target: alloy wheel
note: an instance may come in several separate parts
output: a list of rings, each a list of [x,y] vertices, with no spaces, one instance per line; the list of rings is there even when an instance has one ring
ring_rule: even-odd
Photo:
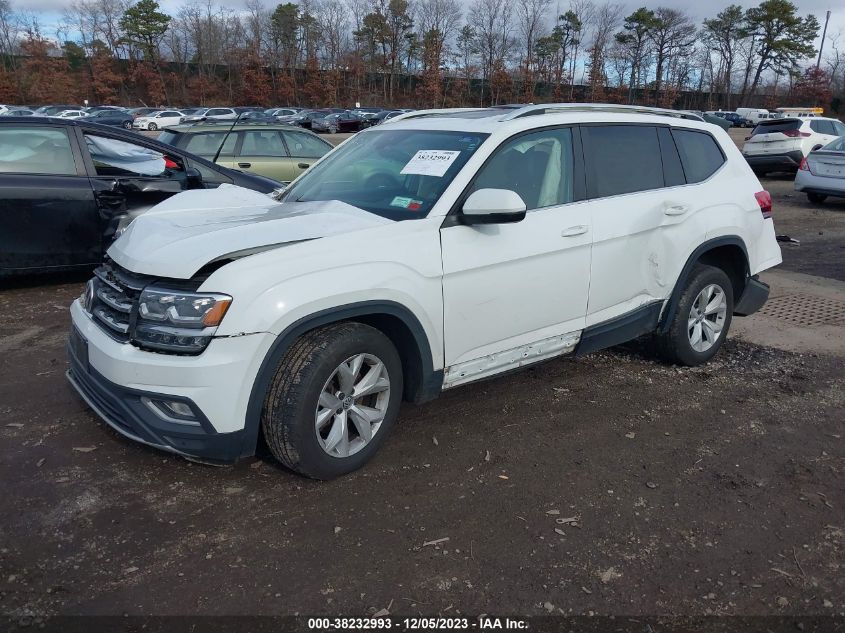
[[[692,304],[688,318],[688,336],[691,347],[696,351],[702,353],[708,351],[718,340],[724,327],[727,315],[727,298],[724,290],[718,284],[709,284],[703,288]]]
[[[385,364],[375,355],[363,353],[348,358],[337,367],[323,386],[315,413],[315,430],[320,447],[332,457],[346,458],[363,449],[373,438],[379,430],[386,415],[390,399],[390,378]]]

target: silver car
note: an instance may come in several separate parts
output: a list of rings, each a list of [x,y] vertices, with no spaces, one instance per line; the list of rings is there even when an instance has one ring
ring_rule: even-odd
[[[794,190],[806,193],[809,201],[815,204],[821,204],[828,196],[845,197],[845,135],[834,140],[818,150],[811,151],[806,158],[802,160],[794,182]]]

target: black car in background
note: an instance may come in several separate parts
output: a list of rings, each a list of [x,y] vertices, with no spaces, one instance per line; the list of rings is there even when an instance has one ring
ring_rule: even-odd
[[[131,129],[134,118],[133,114],[125,110],[105,109],[101,109],[86,116],[81,119],[85,121],[99,124],[127,129]]]
[[[734,112],[729,112],[722,115],[717,115],[732,123],[733,127],[741,127],[743,128],[754,127],[755,124],[750,120]]]
[[[30,116],[0,118],[0,276],[86,266],[100,262],[115,236],[135,217],[172,195],[189,189],[213,188],[225,183],[237,185],[268,194],[282,185],[274,180],[229,169],[150,138],[83,120],[66,120]]]
[[[313,118],[311,121],[311,131],[316,132],[334,133],[341,132],[357,132],[370,126],[361,117],[349,112],[329,114],[321,118]]]

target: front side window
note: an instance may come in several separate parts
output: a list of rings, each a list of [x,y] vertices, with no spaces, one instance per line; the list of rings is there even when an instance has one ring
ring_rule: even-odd
[[[673,134],[681,159],[687,183],[697,183],[706,180],[718,170],[725,163],[725,158],[715,139],[707,133],[689,130],[674,129]]]
[[[545,130],[519,136],[503,143],[479,172],[470,190],[475,191],[487,188],[512,190],[520,196],[529,210],[573,202],[573,149],[571,128]]]
[[[583,126],[582,133],[587,165],[588,194],[592,198],[604,197],[656,189],[664,186],[663,170],[657,128],[652,126],[622,125]]]
[[[232,133],[227,135],[226,131],[218,131],[203,133],[187,134],[187,142],[184,147],[187,151],[205,158],[213,158],[216,154],[222,143],[224,143],[219,155],[222,156],[232,156],[237,138],[237,133]]]
[[[301,132],[292,132],[284,131],[283,135],[291,156],[303,158],[320,158],[333,148],[331,145],[309,134]]]
[[[325,200],[337,200],[392,220],[420,219],[426,216],[447,187],[488,135],[479,133],[424,130],[377,130],[356,135],[303,175],[286,191],[283,199],[288,202],[303,202]]]
[[[149,148],[124,141],[90,134],[85,134],[85,140],[98,176],[121,177],[147,177],[185,179],[185,171],[180,159],[169,156]]]
[[[23,126],[19,127],[3,126],[0,130],[0,173],[18,173],[48,175],[76,175],[76,168],[69,139],[64,129]]]

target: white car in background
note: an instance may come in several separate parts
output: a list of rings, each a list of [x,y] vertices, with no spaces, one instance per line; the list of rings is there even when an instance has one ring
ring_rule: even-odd
[[[183,117],[186,116],[182,112],[174,110],[164,110],[151,113],[147,115],[135,118],[131,126],[136,129],[155,131],[172,125],[178,125]]]
[[[686,366],[709,362],[724,343],[734,315],[750,315],[767,301],[769,289],[756,275],[782,261],[772,221],[772,202],[726,132],[675,111],[608,105],[561,104],[504,108],[416,111],[356,134],[314,164],[276,198],[232,186],[179,193],[136,219],[108,251],[108,257],[72,308],[69,380],[96,413],[120,433],[132,439],[198,460],[231,462],[254,453],[261,435],[276,458],[298,473],[325,480],[362,467],[383,444],[397,418],[402,399],[423,402],[446,390],[559,356],[584,354],[649,335],[663,359]]]
[[[760,121],[746,140],[741,153],[758,176],[763,176],[770,172],[797,171],[802,161],[811,151],[821,148],[840,136],[845,135],[845,125],[836,119],[820,117],[804,118],[792,117]]]
[[[794,187],[796,191],[805,193],[811,203],[820,204],[824,202],[827,197],[845,197],[845,136],[842,136],[820,149],[811,152],[802,162],[795,178]]]
[[[80,110],[66,110],[59,113],[55,116],[59,118],[72,119],[76,119],[81,118],[87,116],[87,112]]]
[[[238,114],[233,108],[218,107],[214,108],[209,108],[195,112],[189,115],[184,115],[180,122],[183,123],[191,123],[208,120],[219,121],[234,120],[238,118]]]

